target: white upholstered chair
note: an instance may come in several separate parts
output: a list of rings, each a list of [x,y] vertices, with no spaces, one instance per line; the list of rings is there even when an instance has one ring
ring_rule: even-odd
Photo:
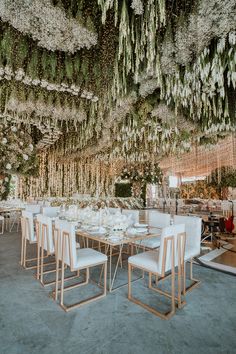
[[[155,210],[148,210],[147,217],[148,224],[152,232],[152,229],[161,229],[165,227],[170,226],[171,216],[170,214],[161,213]],[[137,241],[136,244],[145,249],[154,249],[160,247],[160,245],[161,237],[157,236],[154,237],[150,238],[149,238],[145,240],[145,239],[141,241]]]
[[[139,223],[139,210],[123,209],[122,210],[122,214],[127,215],[125,216],[129,216],[132,215],[132,219],[133,223]]]
[[[117,212],[121,212],[121,208],[110,208],[109,206],[108,210],[110,214],[116,214]]]
[[[55,254],[55,251],[53,235],[53,223],[52,219],[48,216],[42,214],[38,214],[36,218],[37,218],[38,226],[38,239],[37,262],[37,278],[38,280],[40,275],[40,281],[42,285],[50,285],[54,283],[53,281],[48,283],[44,283],[44,274],[49,273],[55,271],[55,270],[44,271],[44,251],[46,251],[47,255],[47,257]],[[56,262],[47,262],[45,265],[51,264]]]
[[[3,234],[4,230],[5,223],[5,219],[4,216],[0,215],[1,229],[0,234]]]
[[[75,223],[69,223],[69,222],[57,219],[55,222],[54,237],[56,249],[56,283],[55,298],[57,301],[58,293],[58,285],[59,265],[59,261],[61,261],[61,273],[60,305],[66,312],[72,309],[106,296],[106,289],[107,267],[107,256],[93,249],[89,248],[84,248],[80,249],[76,248],[76,240]],[[79,286],[88,284],[89,280],[89,270],[91,267],[100,266],[100,265],[104,267],[104,287],[103,292],[98,295],[94,296],[75,304],[69,306],[64,304],[64,291],[74,288]],[[64,288],[64,274],[65,270],[64,267],[65,265],[69,266],[72,272],[86,269],[86,274],[85,281]]]
[[[41,211],[41,206],[37,204],[28,204],[26,205],[25,206],[25,211],[31,212],[33,214],[39,214]]]
[[[52,217],[56,217],[60,211],[60,207],[52,207],[48,206],[50,207],[43,207],[42,210],[42,214],[52,218]]]
[[[22,211],[21,224],[22,235],[21,252],[21,265],[26,269],[32,269],[37,267],[35,266],[27,266],[27,263],[32,261],[36,261],[36,256],[35,258],[27,259],[26,255],[27,247],[27,243],[31,245],[37,243],[37,235],[35,226],[33,213],[28,211]]]
[[[175,303],[176,299],[175,292],[175,266],[177,266],[180,270],[184,262],[185,240],[185,225],[175,225],[164,227],[162,230],[160,248],[157,250],[153,250],[145,252],[129,257],[128,262],[128,299],[141,306],[162,318],[167,319],[174,315],[175,311]],[[132,268],[137,268],[149,273],[149,288],[158,292],[161,294],[166,296],[171,299],[171,310],[166,313],[162,313],[150,306],[133,297],[131,293],[132,273]],[[167,271],[171,271],[171,294],[159,289],[158,287],[153,287],[152,282],[152,275],[156,276],[156,279],[160,278],[164,278]],[[179,304],[182,299],[177,298]]]
[[[191,290],[191,289],[196,286],[201,282],[198,280],[193,278],[193,257],[197,257],[200,253],[201,247],[201,237],[202,223],[202,219],[198,217],[192,216],[185,216],[175,215],[174,218],[174,224],[185,224],[186,236],[185,262],[190,261],[190,279],[193,283],[185,290],[187,291]]]

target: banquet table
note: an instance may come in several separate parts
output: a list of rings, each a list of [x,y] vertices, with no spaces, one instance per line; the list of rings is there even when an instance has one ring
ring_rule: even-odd
[[[94,241],[98,242],[99,250],[101,250],[101,243],[105,248],[105,253],[109,259],[109,271],[108,288],[109,292],[116,290],[128,284],[128,282],[114,288],[114,284],[117,274],[119,263],[120,263],[122,267],[122,253],[124,249],[124,246],[132,245],[137,242],[149,238],[156,237],[161,235],[161,229],[158,229],[158,232],[151,232],[139,234],[140,233],[134,234],[130,234],[125,232],[123,236],[112,237],[107,234],[91,233],[87,231],[78,229],[76,234],[85,238],[85,239]],[[112,276],[112,259],[114,255],[118,255],[117,263],[116,261],[115,266],[115,270]],[[118,247],[118,253],[113,254],[113,250],[116,250]],[[134,280],[135,281],[141,278],[140,277]],[[101,275],[100,277],[99,283],[101,280]]]

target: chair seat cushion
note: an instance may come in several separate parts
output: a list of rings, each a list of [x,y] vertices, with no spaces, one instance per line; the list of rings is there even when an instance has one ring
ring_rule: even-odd
[[[140,246],[141,246],[153,249],[156,248],[160,247],[161,239],[161,237],[151,237],[153,238],[149,238],[145,240],[145,239],[140,241],[136,241],[135,243]]]
[[[158,265],[159,257],[159,250],[154,250],[156,251],[149,251],[145,252],[129,257],[128,261],[131,265],[145,270],[154,273],[159,273],[159,263]]]
[[[107,261],[107,256],[102,253],[90,248],[81,248],[83,249],[78,249],[76,250],[77,256],[77,261],[76,268],[79,269],[83,269],[91,266],[95,266],[97,264],[103,263]]]

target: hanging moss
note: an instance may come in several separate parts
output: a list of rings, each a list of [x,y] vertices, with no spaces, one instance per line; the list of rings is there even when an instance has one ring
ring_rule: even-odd
[[[56,53],[51,53],[49,57],[48,64],[50,72],[50,80],[54,81],[57,74],[57,57]]]
[[[1,54],[3,61],[4,65],[7,65],[12,66],[13,59],[14,37],[12,36],[12,32],[9,27],[4,33],[3,37],[1,41]]]
[[[66,76],[68,80],[72,80],[74,71],[73,70],[73,64],[72,60],[70,56],[66,56],[65,59],[65,68]]]
[[[27,37],[21,37],[23,38],[18,41],[17,41],[15,58],[14,59],[14,68],[15,70],[19,68],[24,68],[25,64],[25,63],[27,60],[28,55],[29,51],[29,44],[27,39],[25,38]]]
[[[27,68],[27,74],[33,79],[39,78],[39,54],[38,50],[33,50],[31,54],[31,57],[28,63]]]

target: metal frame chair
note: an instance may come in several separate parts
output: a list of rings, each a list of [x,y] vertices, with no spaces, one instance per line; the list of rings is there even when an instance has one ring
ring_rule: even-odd
[[[178,292],[178,296],[175,295],[175,267],[178,266],[178,288],[182,289],[182,282],[184,283],[184,258],[186,237],[185,232],[185,225],[174,225],[163,228],[161,238],[160,250],[148,251],[129,257],[128,262],[128,299],[133,302],[143,307],[163,319],[169,319],[175,314],[176,300],[177,300],[179,308],[186,302],[182,300],[182,295],[185,296],[185,283],[183,286],[183,291]],[[149,273],[149,280],[148,287],[153,290],[171,299],[171,309],[167,313],[163,313],[133,297],[131,292],[132,270],[133,268],[137,268]],[[171,293],[166,292],[152,285],[152,276],[156,276],[156,284],[159,279],[165,279],[165,276],[168,271],[171,271],[170,278],[171,276]]]
[[[60,292],[60,305],[66,312],[106,296],[107,263],[107,256],[91,248],[76,249],[76,242],[75,227],[73,223],[69,223],[64,221],[56,220],[55,225],[54,234],[56,245],[56,278],[55,299],[57,300],[58,296],[58,292]],[[104,281],[103,292],[97,295],[71,305],[65,305],[64,300],[64,292],[77,287],[88,284],[89,280],[89,269],[99,265],[104,266]],[[64,287],[65,275],[65,265],[69,266],[71,271],[81,272],[80,270],[86,269],[86,276],[84,281],[70,286]],[[59,263],[61,260],[61,290],[58,289],[59,277]]]

